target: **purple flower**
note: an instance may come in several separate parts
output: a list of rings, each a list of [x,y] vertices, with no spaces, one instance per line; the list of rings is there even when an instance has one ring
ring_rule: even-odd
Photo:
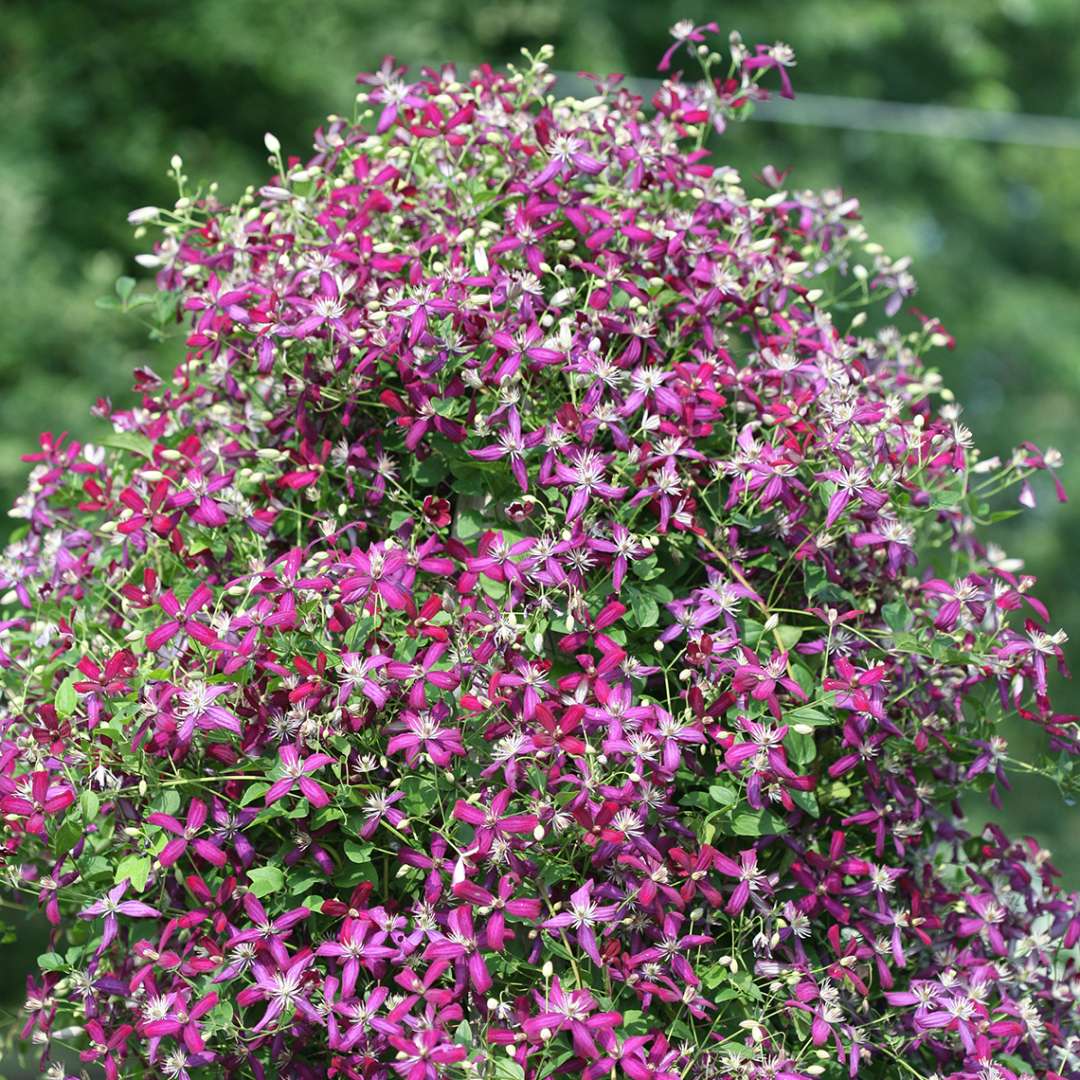
[[[384,820],[400,831],[408,831],[409,826],[405,814],[393,805],[405,797],[401,790],[390,793],[376,792],[366,796],[362,812],[365,820],[358,833],[364,839],[370,839]]]
[[[321,1014],[309,1000],[305,976],[314,959],[311,953],[299,953],[290,959],[280,960],[273,966],[259,962],[252,965],[256,984],[241,991],[236,998],[237,1004],[244,1007],[259,1001],[267,1001],[267,1006],[260,1020],[251,1029],[252,1033],[262,1031],[280,1017],[290,1016],[296,1011],[315,1024],[321,1024]]]
[[[758,854],[755,848],[742,850],[738,863],[720,852],[714,853],[712,863],[720,872],[737,879],[738,883],[731,895],[725,908],[728,914],[735,915],[741,912],[751,898],[760,893],[770,891],[767,877],[758,867]]]
[[[468,450],[469,454],[476,459],[486,461],[494,461],[509,456],[511,470],[523,493],[528,492],[528,480],[524,457],[527,450],[538,445],[544,435],[542,431],[534,432],[525,437],[522,433],[520,417],[516,408],[511,407],[507,414],[508,427],[497,434],[497,444],[478,450]]]
[[[574,449],[568,452],[569,463],[557,462],[554,469],[554,483],[570,488],[571,495],[567,509],[567,522],[571,523],[583,514],[594,495],[609,499],[621,499],[629,490],[625,487],[618,487],[605,482],[606,467],[610,459],[590,449]]]
[[[177,691],[173,712],[180,721],[177,734],[181,743],[189,743],[196,729],[207,731],[222,730],[241,735],[241,725],[237,717],[221,706],[213,704],[218,698],[235,690],[235,686],[231,684],[209,684],[193,678],[187,685]]]
[[[615,917],[618,910],[617,905],[598,904],[592,897],[593,882],[588,881],[569,896],[568,909],[541,923],[544,929],[551,930],[571,929],[575,932],[578,943],[595,964],[603,966],[600,956],[594,931],[595,926],[610,923]]]
[[[592,550],[611,555],[612,581],[615,592],[619,593],[630,561],[644,558],[648,553],[648,549],[637,540],[633,536],[625,526],[616,522],[612,527],[610,540],[599,538],[592,538],[587,541],[587,546]]]
[[[115,938],[119,930],[118,915],[126,915],[135,918],[156,918],[161,914],[158,910],[140,901],[122,899],[130,884],[130,880],[126,879],[113,888],[101,899],[94,902],[79,912],[80,919],[95,919],[104,915],[103,936],[96,952],[102,953]]]
[[[225,945],[230,949],[249,942],[256,943],[260,950],[265,949],[271,953],[279,966],[284,967],[289,964],[289,956],[284,944],[295,927],[307,919],[311,913],[307,907],[293,908],[271,920],[260,900],[251,892],[244,894],[242,902],[245,913],[253,925],[232,935]]]
[[[384,708],[389,698],[388,691],[373,678],[373,674],[390,662],[390,657],[383,654],[364,656],[358,653],[345,651],[341,654],[343,677],[338,698],[338,706],[344,705],[356,688],[360,688],[365,697],[379,708]]]

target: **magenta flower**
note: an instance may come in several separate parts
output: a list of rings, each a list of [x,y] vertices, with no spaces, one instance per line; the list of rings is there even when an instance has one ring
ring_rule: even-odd
[[[412,92],[414,88],[403,82],[404,67],[397,67],[393,57],[386,56],[378,72],[371,74],[364,73],[357,76],[357,83],[375,87],[369,94],[369,98],[382,106],[376,125],[376,132],[380,134],[389,130],[398,119],[403,107],[423,108],[425,104],[423,97]]]
[[[529,1040],[539,1041],[550,1037],[550,1033],[566,1030],[570,1032],[575,1052],[590,1062],[601,1056],[595,1041],[596,1036],[618,1025],[622,1018],[618,1012],[596,1012],[598,1005],[593,996],[583,989],[564,991],[559,980],[556,976],[544,998],[534,991],[540,1003],[541,1012],[524,1021],[522,1027]]]
[[[339,931],[336,941],[325,942],[316,949],[316,955],[338,958],[342,963],[341,990],[344,998],[352,997],[361,968],[373,973],[381,962],[395,955],[396,950],[384,944],[388,933],[379,930],[368,920],[346,918]]]
[[[169,994],[166,999],[170,1007],[165,1015],[139,1024],[139,1033],[150,1038],[153,1045],[164,1036],[181,1036],[184,1045],[191,1055],[199,1055],[205,1048],[205,1042],[199,1028],[199,1022],[218,1002],[217,992],[210,992],[189,1006],[186,993]],[[204,1061],[190,1064],[208,1063]]]
[[[389,1043],[397,1052],[400,1058],[393,1063],[394,1070],[409,1080],[440,1080],[445,1074],[443,1067],[463,1061],[468,1055],[467,1048],[450,1042],[442,1031],[428,1029],[420,1032],[413,1036],[395,1035],[389,1037]]]
[[[720,28],[716,22],[710,22],[696,27],[691,20],[681,20],[671,27],[670,34],[675,40],[664,53],[658,65],[658,70],[663,72],[669,70],[673,55],[682,45],[698,44],[707,40],[705,32],[718,33]]]
[[[477,556],[467,558],[467,566],[472,573],[480,573],[494,581],[506,581],[521,582],[534,564],[534,560],[530,558],[516,558],[533,549],[537,543],[535,537],[527,537],[513,542],[506,540],[501,532],[492,532],[484,535],[477,544]]]
[[[126,1052],[126,1044],[134,1030],[131,1024],[122,1024],[110,1033],[96,1017],[87,1021],[86,1030],[90,1046],[79,1053],[80,1060],[85,1063],[101,1061],[104,1067],[106,1080],[118,1080],[120,1074],[118,1057],[122,1058]],[[117,1050],[123,1052],[117,1056]]]
[[[983,893],[965,895],[966,907],[972,912],[959,920],[956,931],[963,937],[983,935],[996,955],[1003,956],[1008,955],[1008,947],[1002,932],[1002,925],[1008,920],[1008,911],[991,895]]]
[[[396,734],[389,740],[386,750],[388,755],[404,751],[406,762],[413,767],[421,754],[426,754],[433,762],[441,767],[448,767],[454,755],[464,756],[466,753],[459,730],[443,726],[450,716],[446,707],[437,704],[431,708],[418,712],[403,710],[401,715],[404,730]]]
[[[452,909],[447,917],[448,935],[437,931],[432,933],[431,940],[424,953],[424,959],[434,961],[452,961],[465,967],[472,985],[478,994],[484,994],[492,987],[492,978],[483,957],[473,925],[471,907],[463,906]]]
[[[392,610],[406,610],[410,603],[410,595],[400,582],[407,566],[405,553],[397,549],[387,550],[383,544],[375,544],[366,552],[356,550],[350,554],[347,566],[348,575],[341,580],[340,587],[344,604],[370,600],[374,592]]]
[[[24,827],[28,833],[46,836],[46,818],[60,813],[75,801],[75,791],[66,783],[53,783],[49,773],[40,769],[28,777],[24,776],[14,781],[7,777],[0,777],[0,809],[4,814],[26,819]]]
[[[491,682],[492,692],[502,687],[522,687],[522,708],[525,719],[530,720],[535,716],[536,711],[542,700],[542,695],[553,689],[545,666],[529,663],[521,663],[513,672],[498,672]]]
[[[213,594],[205,584],[199,584],[182,607],[170,589],[163,593],[159,601],[160,607],[172,619],[153,630],[146,638],[146,648],[155,653],[182,631],[207,648],[220,648],[221,644],[215,632],[207,625],[194,618],[195,614],[213,602]]]
[[[734,691],[741,694],[748,693],[753,700],[766,702],[778,720],[781,715],[777,690],[781,687],[799,701],[806,701],[806,694],[795,680],[787,674],[788,653],[774,650],[768,661],[762,664],[752,650],[743,645],[742,650],[746,662],[737,667],[732,677],[732,686]]]
[[[436,666],[442,659],[447,651],[446,642],[435,641],[419,657],[411,663],[392,661],[387,664],[386,671],[388,677],[409,684],[408,700],[411,706],[418,708],[423,707],[425,700],[425,684],[439,691],[451,691],[459,685],[459,677],[451,670]]]
[[[314,753],[302,758],[296,746],[286,745],[279,749],[280,768],[283,774],[281,778],[273,783],[267,791],[264,798],[264,805],[269,806],[297,788],[301,797],[307,801],[313,808],[318,809],[330,804],[330,797],[319,783],[311,779],[308,774],[334,763],[334,758],[324,753]]]
[[[496,794],[487,809],[458,800],[453,807],[453,818],[473,825],[475,830],[473,849],[479,855],[487,855],[496,836],[508,837],[517,834],[531,834],[540,822],[534,814],[505,814],[513,794],[510,789],[504,789]]]
[[[214,528],[224,526],[229,520],[222,503],[210,496],[232,486],[233,473],[206,474],[200,467],[188,469],[180,488],[166,498],[163,505],[164,510],[182,509],[198,524]]]
[[[472,881],[464,880],[455,883],[452,890],[455,896],[468,901],[471,905],[490,911],[485,929],[485,939],[487,947],[497,952],[502,951],[508,938],[513,936],[511,931],[507,928],[505,919],[507,914],[535,922],[542,912],[540,899],[512,897],[518,883],[509,875],[503,875],[497,883],[497,893],[493,893]]]
[[[347,303],[342,294],[341,282],[331,273],[323,270],[319,276],[319,288],[310,298],[295,295],[286,297],[286,301],[299,311],[308,313],[300,321],[289,327],[285,328],[290,336],[296,338],[307,338],[326,326],[345,339],[351,338],[351,330],[345,318],[348,308]]]
[[[604,163],[591,154],[586,141],[574,135],[558,132],[553,134],[544,148],[548,156],[548,163],[532,179],[532,187],[537,190],[558,177],[570,176],[578,172],[596,176],[604,170]]]
[[[926,354],[953,339],[937,320],[914,311],[865,331],[863,306],[898,312],[917,287],[907,259],[894,260],[871,242],[853,196],[814,192],[772,167],[737,174],[703,139],[789,84],[786,45],[712,44],[716,25],[680,22],[660,65],[696,55],[703,75],[668,78],[646,101],[621,77],[589,76],[591,98],[560,102],[546,51],[516,69],[428,67],[411,77],[391,59],[365,77],[356,107],[326,120],[304,160],[264,137],[274,174],[228,208],[210,188],[172,213],[143,207],[132,224],[166,230],[140,264],[155,267],[162,309],[182,321],[184,360],[168,379],[139,368],[130,408],[99,400],[100,445],[43,435],[0,565],[0,808],[7,902],[39,904],[51,936],[27,989],[22,1038],[59,1078],[55,1048],[71,1044],[111,1080],[130,1075],[436,1080],[458,1074],[645,1080],[893,1076],[902,1057],[911,1076],[1080,1078],[1080,1003],[1073,988],[1080,905],[1038,843],[962,817],[956,792],[997,798],[1015,761],[999,732],[1019,718],[1043,747],[1034,767],[1069,789],[1080,729],[1050,698],[1068,646],[1021,566],[979,533],[987,502],[1011,484],[1026,507],[1060,455],[1026,444],[999,460],[980,455]],[[121,280],[122,307],[140,308],[152,298]]]
[[[205,824],[208,816],[207,805],[199,799],[193,799],[189,805],[185,822],[181,824],[174,816],[158,812],[148,815],[147,823],[161,827],[173,835],[157,857],[161,866],[166,868],[176,863],[187,849],[190,844],[197,855],[213,865],[221,867],[227,863],[227,854],[209,840],[197,836]]]
[[[244,913],[253,925],[246,929],[235,932],[226,942],[226,947],[230,949],[249,943],[256,944],[259,951],[268,950],[279,967],[288,967],[290,960],[285,944],[294,929],[312,914],[307,907],[292,908],[272,920],[259,900],[252,892],[244,893],[242,901]],[[304,953],[297,953],[299,958]]]

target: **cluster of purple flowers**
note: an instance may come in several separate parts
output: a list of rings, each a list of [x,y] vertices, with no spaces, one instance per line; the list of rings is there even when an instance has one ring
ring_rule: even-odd
[[[990,828],[969,836],[954,798],[963,784],[1001,798],[1012,764],[1000,725],[1016,714],[1042,729],[1061,785],[1079,748],[1077,719],[1054,712],[1048,684],[1065,640],[1017,567],[979,540],[994,494],[1056,464],[1054,454],[1025,445],[1007,462],[982,460],[924,354],[950,339],[933,318],[862,334],[868,305],[899,313],[914,286],[906,267],[869,244],[853,198],[789,190],[774,168],[750,184],[706,154],[704,139],[767,95],[758,81],[775,70],[787,95],[791,50],[730,39],[724,64],[708,43],[716,27],[679,24],[661,67],[691,49],[705,77],[669,79],[649,103],[609,78],[588,101],[555,101],[546,49],[511,71],[383,68],[362,77],[356,116],[328,120],[305,163],[266,140],[276,176],[231,207],[180,182],[176,207],[135,211],[133,223],[163,230],[152,253],[165,332],[182,326],[188,351],[170,379],[137,371],[135,408],[96,407],[113,430],[94,447],[44,435],[0,570],[0,799],[6,896],[45,912],[53,940],[28,985],[22,1040],[37,1048],[49,1080],[68,1077],[73,1053],[112,1077],[276,1077],[705,1080],[920,1077],[978,1080],[1080,1078],[1080,899],[1059,889],[1046,851]]]

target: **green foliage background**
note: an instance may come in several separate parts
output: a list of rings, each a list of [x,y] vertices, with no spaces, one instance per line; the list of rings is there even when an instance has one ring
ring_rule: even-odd
[[[191,179],[217,178],[227,199],[267,174],[262,132],[274,130],[288,153],[306,154],[312,130],[328,111],[350,111],[356,71],[373,68],[388,51],[413,65],[442,59],[513,61],[522,45],[555,44],[559,69],[652,75],[671,23],[684,16],[740,29],[748,43],[783,39],[797,48],[796,91],[1080,117],[1080,5],[1070,0],[702,0],[378,0],[189,0],[181,6],[141,0],[7,0],[0,28],[0,500],[9,505],[26,476],[18,455],[32,447],[41,428],[92,439],[99,428],[87,408],[98,395],[129,401],[130,369],[145,362],[167,373],[181,346],[152,346],[137,323],[95,306],[121,273],[141,274],[130,260],[140,248],[124,218],[129,209],[175,196],[165,174],[171,154],[181,153]],[[795,186],[839,186],[860,197],[871,234],[894,255],[911,254],[922,289],[916,303],[942,318],[959,342],[940,362],[984,451],[1005,453],[1025,436],[1066,453],[1064,480],[1076,499],[1060,508],[1044,482],[1038,509],[999,527],[997,538],[1037,576],[1056,622],[1080,636],[1080,544],[1080,350],[1080,151],[780,125],[754,120],[723,138],[719,153],[749,177],[767,162],[790,169]],[[1019,781],[1003,815],[1010,830],[1031,833],[1052,848],[1071,885],[1080,885],[1080,829],[1050,783]],[[1080,694],[1071,686],[1058,689],[1059,707],[1080,712]],[[1029,733],[1009,732],[1019,749]],[[21,941],[32,952],[37,932]]]

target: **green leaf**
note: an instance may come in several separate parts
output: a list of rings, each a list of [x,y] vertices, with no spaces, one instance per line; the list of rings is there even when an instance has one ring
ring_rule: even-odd
[[[784,721],[790,725],[802,725],[814,727],[831,725],[837,722],[837,717],[829,715],[812,706],[802,706],[784,712]]]
[[[250,785],[244,792],[240,800],[240,807],[246,806],[260,798],[269,790],[270,784],[262,782],[257,782]]]
[[[272,865],[254,868],[248,871],[248,877],[251,883],[250,890],[256,897],[261,898],[279,890],[283,887],[285,878],[281,869]]]
[[[122,302],[126,303],[130,297],[136,286],[136,280],[128,276],[120,276],[115,283],[115,290]]]
[[[645,591],[630,587],[626,589],[626,594],[638,628],[649,628],[657,625],[659,621],[660,611],[657,601]]]
[[[963,501],[963,482],[961,481],[952,486],[934,492],[930,504],[930,509],[954,509]]]
[[[58,688],[54,697],[54,706],[59,717],[64,718],[70,717],[74,713],[78,700],[77,693],[74,688],[73,679],[70,674],[63,681]]]
[[[289,882],[289,890],[291,894],[295,896],[303,894],[315,887],[324,885],[326,881],[325,877],[312,873],[298,876],[296,878],[290,877]]]
[[[645,581],[649,581],[659,576],[664,572],[663,568],[658,565],[658,561],[655,553],[644,558],[636,560],[632,560],[630,564],[633,574]]]
[[[881,610],[886,623],[893,632],[902,632],[910,630],[913,624],[913,617],[909,608],[905,602],[899,600],[883,605]]]
[[[149,856],[129,855],[120,861],[116,868],[114,876],[114,883],[118,884],[126,879],[130,880],[132,887],[138,892],[142,892],[145,888],[148,880],[151,867],[151,860]]]
[[[525,1073],[521,1065],[507,1057],[496,1057],[494,1065],[494,1076],[500,1080],[524,1080]]]
[[[737,801],[737,796],[734,789],[725,785],[715,784],[709,787],[708,792],[711,799],[715,802],[723,806],[728,806],[733,804]]]
[[[48,952],[37,956],[37,964],[40,969],[44,971],[52,971],[65,969],[67,965],[62,955],[54,952]]]
[[[446,477],[447,471],[446,465],[442,458],[436,455],[432,455],[416,465],[412,472],[416,481],[425,488],[433,488]]]
[[[503,582],[495,581],[481,574],[479,580],[479,584],[482,590],[490,597],[495,600],[502,600],[507,591],[507,585]]]
[[[785,824],[768,811],[745,811],[735,815],[732,824],[732,832],[738,836],[754,836],[775,835],[785,831]]]
[[[345,841],[345,854],[347,859],[351,862],[358,864],[369,864],[371,861],[372,844],[353,840],[350,839]]]
[[[813,792],[805,792],[800,790],[792,789],[789,793],[794,804],[807,813],[816,818],[820,816],[820,812],[816,797]]]
[[[83,792],[79,799],[80,807],[84,820],[88,823],[94,821],[99,813],[100,807],[100,798],[92,791],[88,790]]]
[[[776,627],[774,631],[774,635],[779,641],[782,647],[786,651],[791,650],[798,643],[802,636],[804,631],[802,627],[782,624]]]
[[[792,764],[803,765],[813,761],[816,756],[816,746],[812,735],[807,735],[790,728],[784,738],[784,744],[788,759]]]
[[[225,1030],[231,1025],[233,1014],[232,1005],[227,1001],[219,1002],[206,1015],[203,1022],[207,1031],[211,1032]]]
[[[84,832],[84,827],[79,814],[69,813],[54,835],[53,842],[53,849],[56,855],[61,856],[69,853],[82,837]]]
[[[97,440],[100,444],[108,447],[125,450],[139,454],[152,460],[153,443],[146,437],[135,432],[121,431],[123,432],[113,432]]]
[[[489,527],[479,511],[468,509],[461,509],[457,512],[453,527],[455,537],[465,541],[470,540],[482,534]]]

